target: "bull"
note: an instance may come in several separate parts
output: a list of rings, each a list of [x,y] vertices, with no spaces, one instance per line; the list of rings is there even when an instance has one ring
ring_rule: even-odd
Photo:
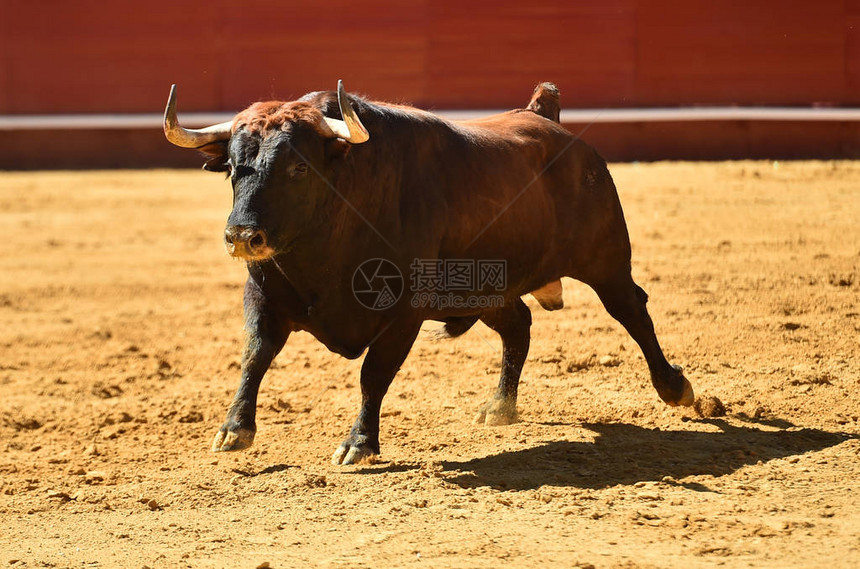
[[[440,321],[449,337],[462,334],[480,319],[502,338],[502,367],[498,388],[478,416],[485,425],[507,424],[516,421],[518,384],[530,343],[531,312],[521,297],[532,292],[545,309],[562,307],[561,277],[571,277],[592,286],[606,309],[642,348],[657,395],[669,406],[694,404],[691,382],[664,357],[646,307],[647,295],[632,279],[630,242],[620,200],[605,162],[594,149],[558,124],[559,93],[553,84],[539,84],[528,107],[476,120],[450,121],[413,107],[369,101],[346,93],[340,81],[337,91],[313,92],[294,102],[256,102],[227,122],[198,130],[183,128],[177,120],[174,85],[165,111],[164,132],[171,144],[201,151],[206,157],[205,170],[229,173],[234,200],[223,237],[229,254],[247,262],[248,277],[244,289],[245,343],[239,387],[212,445],[215,452],[247,449],[254,441],[256,403],[261,380],[292,332],[306,330],[330,350],[352,360],[366,353],[360,372],[361,403],[356,421],[332,457],[334,464],[352,464],[379,455],[380,410],[383,398],[426,320]],[[501,262],[504,269],[503,287],[489,281],[458,291],[460,303],[417,303],[409,298],[403,276],[412,274],[419,259],[437,268],[442,261]],[[478,301],[492,294],[503,301],[489,304]],[[359,293],[379,293],[371,304]],[[438,281],[431,292],[442,292]]]

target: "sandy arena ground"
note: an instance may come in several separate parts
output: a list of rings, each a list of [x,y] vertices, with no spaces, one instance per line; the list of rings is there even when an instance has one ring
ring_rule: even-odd
[[[328,462],[358,412],[358,362],[332,355],[307,334],[293,335],[262,386],[255,447],[239,454],[212,454],[208,448],[237,386],[242,323],[241,296],[245,266],[226,257],[220,239],[232,199],[224,177],[196,171],[0,173],[0,223],[6,240],[0,258],[0,567],[412,567],[592,567],[596,568],[799,567],[857,568],[860,564],[860,162],[669,164],[612,165],[630,228],[634,251],[634,276],[651,295],[649,307],[668,358],[682,365],[700,397],[718,397],[727,415],[668,408],[657,399],[638,348],[583,284],[565,280],[565,310],[547,314],[529,299],[534,314],[533,341],[521,388],[519,424],[493,428],[475,426],[472,417],[498,381],[501,341],[481,324],[460,339],[439,342],[423,332],[391,389],[383,407],[381,464],[338,468]]]

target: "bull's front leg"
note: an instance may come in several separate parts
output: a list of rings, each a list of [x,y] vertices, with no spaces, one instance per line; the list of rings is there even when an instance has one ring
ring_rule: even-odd
[[[357,418],[346,440],[338,447],[332,458],[333,464],[355,464],[380,453],[379,438],[379,423],[382,400],[397,372],[400,368],[412,346],[420,328],[420,322],[405,324],[394,323],[384,330],[370,345],[361,368],[361,407]]]
[[[278,317],[276,311],[267,301],[261,289],[250,275],[245,287],[244,302],[245,324],[245,342],[242,359],[240,384],[223,424],[215,436],[212,447],[212,451],[233,451],[245,449],[252,445],[256,430],[255,418],[257,397],[260,384],[273,359],[283,347],[289,334],[289,323]]]

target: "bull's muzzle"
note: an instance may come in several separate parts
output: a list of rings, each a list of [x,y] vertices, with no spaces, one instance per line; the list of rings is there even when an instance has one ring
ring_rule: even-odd
[[[231,256],[248,260],[263,260],[271,257],[274,252],[272,248],[268,245],[266,234],[262,229],[250,226],[242,226],[228,225],[225,231],[225,246],[227,251]]]

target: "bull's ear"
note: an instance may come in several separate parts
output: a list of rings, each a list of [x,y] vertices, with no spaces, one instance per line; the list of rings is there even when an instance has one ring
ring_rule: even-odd
[[[204,170],[212,172],[225,172],[229,171],[228,158],[227,143],[222,141],[208,144],[198,149],[207,159],[203,167]]]
[[[331,138],[326,140],[326,154],[329,159],[337,159],[345,157],[348,153],[352,145],[348,142],[339,138]]]

